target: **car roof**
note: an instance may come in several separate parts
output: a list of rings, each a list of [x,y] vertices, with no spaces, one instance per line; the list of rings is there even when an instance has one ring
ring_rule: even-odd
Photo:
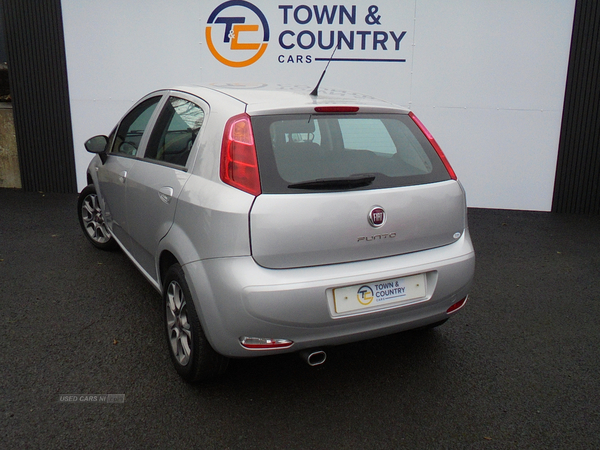
[[[273,84],[225,83],[214,83],[203,85],[181,86],[174,89],[176,90],[186,92],[204,99],[210,103],[210,97],[214,98],[215,93],[228,96],[245,104],[247,112],[251,114],[266,114],[274,112],[313,111],[315,106],[358,106],[361,112],[379,112],[408,113],[407,109],[368,95],[343,90],[320,88],[318,96],[311,96],[312,87],[304,86],[294,86]]]

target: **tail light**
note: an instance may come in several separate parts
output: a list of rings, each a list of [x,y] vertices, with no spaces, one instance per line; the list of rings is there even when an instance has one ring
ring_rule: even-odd
[[[409,115],[415,123],[427,138],[433,147],[443,163],[448,173],[453,180],[457,180],[457,177],[449,162],[438,144],[431,134],[413,112],[410,112]]]
[[[220,177],[223,182],[241,190],[256,196],[261,194],[261,190],[256,151],[250,117],[244,113],[233,117],[228,120],[225,127],[221,152]]]

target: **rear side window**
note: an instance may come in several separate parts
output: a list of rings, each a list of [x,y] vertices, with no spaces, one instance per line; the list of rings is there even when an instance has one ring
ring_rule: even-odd
[[[251,118],[255,135],[262,189],[266,193],[276,193],[323,190],[345,190],[340,183],[309,183],[315,181],[348,179],[353,180],[361,177],[369,183],[352,184],[352,189],[376,189],[430,183],[451,179],[432,146],[409,116],[398,114],[354,114],[350,115],[305,114],[301,115],[259,116]]]
[[[146,149],[144,157],[150,159],[180,166],[185,166],[195,139],[201,129],[204,119],[204,111],[197,105],[187,100],[171,96],[166,103],[158,118]]]

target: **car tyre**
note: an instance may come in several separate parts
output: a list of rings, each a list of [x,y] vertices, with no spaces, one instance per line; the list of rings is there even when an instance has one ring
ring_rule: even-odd
[[[178,373],[184,380],[191,383],[206,380],[217,376],[225,372],[229,360],[215,351],[208,341],[202,329],[183,270],[178,263],[170,267],[165,276],[163,297],[165,326],[167,341],[171,358]]]
[[[116,248],[117,244],[107,227],[104,220],[104,216],[100,206],[98,196],[94,185],[90,184],[81,191],[78,200],[78,217],[80,225],[87,239],[96,247],[103,250],[112,250]]]

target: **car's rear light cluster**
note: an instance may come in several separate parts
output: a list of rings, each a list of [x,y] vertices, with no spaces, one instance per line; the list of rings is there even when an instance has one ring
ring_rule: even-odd
[[[409,115],[415,123],[427,138],[433,147],[443,163],[450,176],[453,180],[457,180],[457,177],[449,162],[443,152],[441,148],[432,135],[423,124],[416,116],[413,112],[410,112]]]
[[[220,176],[223,182],[255,196],[261,194],[261,189],[259,173],[254,139],[250,117],[245,113],[233,117],[228,120],[225,127],[222,145],[221,153]]]

